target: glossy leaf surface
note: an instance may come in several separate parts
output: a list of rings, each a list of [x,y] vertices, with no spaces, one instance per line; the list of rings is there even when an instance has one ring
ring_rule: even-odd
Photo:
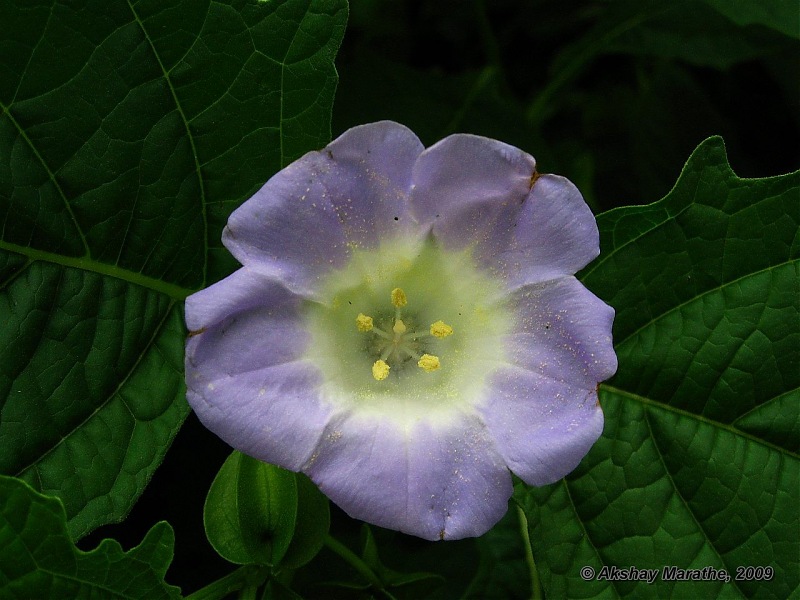
[[[297,493],[297,513],[294,534],[286,553],[281,560],[281,566],[285,568],[294,569],[301,567],[313,559],[322,548],[330,526],[330,509],[328,499],[307,476],[297,473],[296,477]]]
[[[229,213],[278,169],[309,149],[321,147],[328,141],[330,110],[337,78],[332,61],[342,37],[347,10],[345,0],[223,1],[90,1],[85,3],[0,0],[0,15],[5,37],[0,63],[0,473],[18,476],[39,490],[61,497],[66,507],[70,533],[77,538],[101,524],[121,520],[146,485],[188,411],[182,384],[183,327],[180,303],[185,296],[228,273],[236,264],[220,244],[220,233]]]
[[[137,547],[125,553],[115,540],[106,539],[92,552],[83,552],[74,546],[67,531],[64,507],[58,499],[41,495],[18,479],[0,476],[0,598],[35,598],[39,600],[71,598],[117,598],[151,600],[181,598],[178,588],[165,584],[164,577],[173,555],[174,535],[170,526],[164,522],[156,524]]]
[[[204,510],[204,522],[208,539],[217,552],[225,559],[238,564],[253,564],[277,565],[286,552],[294,534],[297,512],[297,486],[294,473],[256,460],[235,450],[222,466],[209,491]]]
[[[728,166],[722,141],[712,137],[695,150],[673,191],[653,205],[618,209],[599,216],[602,256],[582,273],[583,282],[617,309],[614,333],[620,365],[617,375],[601,387],[600,401],[607,417],[604,434],[577,470],[560,483],[537,489],[516,489],[529,518],[532,548],[548,597],[790,597],[798,589],[798,534],[800,383],[800,339],[798,270],[800,202],[800,173],[760,180],[740,180]],[[661,569],[666,565],[699,569],[710,567],[727,572],[733,581],[665,581],[661,575],[654,585],[638,581],[582,580],[579,569],[589,565],[598,576],[604,567]],[[734,580],[740,567],[772,567],[772,576]]]

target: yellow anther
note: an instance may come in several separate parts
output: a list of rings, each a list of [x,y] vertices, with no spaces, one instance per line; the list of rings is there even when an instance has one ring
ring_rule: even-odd
[[[407,302],[407,298],[405,293],[400,287],[394,288],[391,292],[391,301],[394,307],[400,308],[406,306]]]
[[[453,334],[453,328],[442,321],[440,320],[433,323],[430,327],[430,334],[438,338],[443,338]]]
[[[401,319],[397,319],[392,329],[395,334],[401,335],[406,332],[406,327],[404,323]]]
[[[417,363],[420,368],[427,372],[432,372],[440,368],[440,361],[438,357],[434,355],[427,354],[423,354]]]
[[[372,367],[372,374],[375,380],[381,381],[387,378],[390,370],[390,366],[383,360],[377,360]]]
[[[371,331],[373,328],[373,321],[372,317],[364,315],[363,313],[359,313],[356,319],[356,324],[358,331],[365,332]]]

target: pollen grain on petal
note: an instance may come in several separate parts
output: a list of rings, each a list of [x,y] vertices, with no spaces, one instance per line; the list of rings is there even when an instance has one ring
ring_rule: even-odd
[[[432,372],[438,370],[440,367],[440,361],[438,357],[434,355],[427,354],[423,354],[417,363],[420,368],[427,372]]]
[[[370,332],[373,328],[373,321],[372,317],[359,313],[356,319],[356,324],[358,331],[365,332]]]
[[[433,323],[430,327],[430,334],[438,338],[443,338],[453,334],[453,328],[440,320]]]
[[[405,293],[400,287],[394,288],[391,292],[391,301],[393,305],[397,308],[403,307],[407,305],[407,298]]]
[[[510,471],[530,486],[564,478],[602,432],[603,408],[594,383],[612,376],[618,365],[612,342],[613,311],[571,275],[598,254],[596,219],[575,186],[562,177],[540,173],[532,156],[503,142],[477,136],[453,135],[426,149],[414,133],[399,124],[383,121],[352,128],[321,151],[304,156],[277,174],[231,215],[222,240],[243,266],[228,277],[186,299],[185,316],[189,328],[185,363],[187,399],[202,421],[233,446],[260,461],[282,465],[310,476],[352,517],[434,541],[482,535],[502,518],[513,490]],[[413,494],[403,477],[380,477],[383,493],[375,493],[376,474],[414,472]]]
[[[387,378],[389,374],[390,366],[383,360],[376,360],[372,367],[372,374],[375,380],[381,381]]]

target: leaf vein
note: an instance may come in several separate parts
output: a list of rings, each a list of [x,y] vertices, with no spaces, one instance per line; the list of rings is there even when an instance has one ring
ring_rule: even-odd
[[[21,125],[16,120],[11,113],[10,108],[0,102],[3,112],[14,126],[39,162],[56,190],[63,201],[67,212],[81,241],[84,251],[84,258],[91,258],[91,252],[87,240],[83,231],[79,224],[68,198],[56,178],[55,175]]]
[[[644,420],[648,430],[649,436],[653,443],[654,448],[665,473],[675,493],[680,500],[689,515],[708,545],[720,561],[725,567],[728,572],[732,570],[714,544],[703,526],[697,518],[696,514],[691,508],[687,500],[681,492],[664,458],[664,453],[658,444],[656,435],[654,434],[649,417],[649,407],[643,407],[644,416]],[[745,597],[737,582],[732,578],[731,582],[742,597]]]
[[[196,291],[160,280],[149,277],[143,274],[84,257],[75,258],[21,246],[0,240],[0,249],[26,257],[30,262],[41,261],[59,265],[65,267],[78,269],[116,278],[131,284],[138,285],[147,289],[167,295],[173,300],[182,300]]]
[[[752,277],[758,276],[763,274],[788,265],[800,265],[800,259],[790,259],[785,261],[744,275],[708,289],[680,303],[673,306],[661,313],[657,315],[618,341],[616,345],[619,347],[631,340],[643,330],[649,327],[661,319],[684,307],[689,305],[712,293],[719,292],[730,286],[744,281]]]
[[[728,432],[734,435],[742,437],[750,441],[764,446],[771,450],[775,451],[795,459],[800,460],[800,455],[787,449],[762,439],[732,426],[689,411],[665,404],[656,400],[644,397],[628,391],[606,384],[601,384],[601,388],[606,391],[620,395],[641,403],[645,405],[669,412],[701,422],[705,424]]]
[[[153,333],[134,362],[122,378],[116,388],[101,402],[97,406],[94,411],[64,435],[62,435],[60,440],[49,448],[38,457],[17,472],[15,477],[19,477],[29,469],[33,467],[38,469],[38,465],[44,459],[96,416],[117,396],[121,399],[130,412],[130,408],[124,401],[120,392],[130,378],[136,371],[147,353],[155,346],[155,342],[167,323],[175,305],[175,301],[171,300],[167,306],[161,319],[154,329]]]
[[[165,80],[184,126],[191,149],[199,186],[200,196],[200,207],[204,231],[203,239],[204,253],[202,280],[204,288],[207,282],[208,258],[208,242],[209,228],[206,207],[206,192],[196,144],[190,125],[169,75],[154,44],[138,14],[130,0],[125,0],[133,16],[149,46]]]

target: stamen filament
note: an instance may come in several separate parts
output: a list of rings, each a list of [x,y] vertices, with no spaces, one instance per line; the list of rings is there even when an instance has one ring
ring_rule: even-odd
[[[377,327],[373,327],[371,331],[380,337],[389,340],[391,340],[395,337]]]
[[[424,331],[417,331],[413,332],[407,333],[406,337],[408,337],[413,340],[429,337],[431,337],[431,333]]]
[[[401,310],[407,303],[407,298],[404,291],[398,287],[391,290],[391,302],[395,309],[394,320],[390,331],[375,326],[372,317],[359,312],[356,320],[356,324],[359,331],[366,332],[374,332],[381,340],[372,347],[379,352],[380,357],[372,366],[372,374],[375,380],[381,381],[387,378],[391,367],[387,361],[400,364],[409,358],[416,360],[418,367],[427,372],[437,371],[441,366],[439,356],[418,352],[421,346],[415,342],[423,338],[434,337],[441,339],[453,334],[453,328],[440,320],[430,325],[429,331],[409,331],[405,323],[402,319]]]
[[[400,352],[401,351],[410,357],[416,359],[420,359],[420,354],[404,346],[399,348]]]

